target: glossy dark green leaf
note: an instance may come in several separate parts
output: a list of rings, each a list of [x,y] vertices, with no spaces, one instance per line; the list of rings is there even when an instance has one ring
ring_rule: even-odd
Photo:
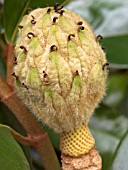
[[[107,0],[109,1],[103,0],[79,0],[81,1],[74,0],[74,1],[68,4],[67,8],[68,8],[79,14],[88,21],[93,28],[96,34],[96,35],[100,34],[104,36],[104,38],[103,42],[106,48],[108,61],[109,61],[111,65],[110,64],[111,67],[122,68],[128,69],[128,50],[127,46],[128,42],[128,11],[128,1],[126,0],[122,1],[118,0]]]
[[[3,170],[30,170],[30,168],[25,156],[22,150],[19,145],[14,139],[11,135],[10,130],[6,127],[5,127],[2,125],[0,125],[0,156],[1,154],[0,159],[0,169]]]
[[[128,130],[124,135],[124,136],[120,142],[117,149],[115,153],[115,158],[114,158],[111,170],[127,170],[128,166]]]
[[[0,49],[0,75],[1,75],[5,78],[6,74],[6,70],[5,72],[6,67],[5,63],[2,58],[1,51]]]
[[[18,23],[19,23],[22,17],[25,13],[28,7],[36,8],[41,7],[46,7],[48,4],[49,6],[54,4],[56,2],[52,1],[48,0],[49,1],[37,0],[36,1],[34,0],[5,0],[4,5],[4,12],[3,16],[4,22],[5,34],[5,38],[8,43],[11,41],[14,42],[16,36]],[[60,3],[64,2],[64,0],[58,0],[59,4]]]
[[[113,108],[111,109],[115,109],[119,111],[126,112],[128,113],[128,112],[127,108],[126,111],[124,106],[125,102],[127,106],[127,102],[126,98],[128,98],[128,72],[126,72],[124,73],[116,74],[109,76],[107,86],[107,94],[104,100],[104,104],[107,106]]]
[[[108,61],[112,64],[109,66],[117,68],[121,68],[128,69],[128,34],[126,35],[119,35],[115,36],[107,37],[103,40],[104,45],[106,49],[106,50],[107,57]]]
[[[128,129],[128,118],[122,115],[107,108],[107,107],[102,106],[96,111],[96,115],[94,115],[90,123],[91,130],[96,140],[96,145],[102,157],[103,161],[103,170],[111,170],[111,166],[113,165],[113,159],[117,157],[117,155],[115,152],[117,151],[119,143],[123,140],[124,136],[124,135]],[[122,169],[125,170],[127,169]],[[117,170],[116,168],[115,170]]]

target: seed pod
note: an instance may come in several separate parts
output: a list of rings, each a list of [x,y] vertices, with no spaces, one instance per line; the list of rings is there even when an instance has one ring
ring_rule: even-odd
[[[39,119],[57,132],[62,134],[61,145],[62,151],[66,154],[77,156],[81,154],[87,153],[90,148],[94,146],[94,140],[87,127],[90,118],[94,110],[105,94],[105,88],[106,84],[107,72],[103,65],[107,62],[105,56],[104,52],[100,46],[96,41],[96,37],[88,23],[83,18],[69,10],[65,9],[63,11],[56,5],[55,7],[41,8],[34,10],[23,18],[20,24],[24,27],[19,33],[15,48],[15,54],[18,60],[17,64],[14,68],[14,71],[18,78],[19,83],[15,82],[15,86],[17,94],[30,109],[34,114]],[[71,141],[73,139],[68,137],[68,133],[72,133],[78,129],[78,136],[89,135],[91,138],[91,146],[86,150],[80,148],[80,152],[75,151],[72,153],[64,145],[64,141]],[[23,56],[23,59],[19,59]]]

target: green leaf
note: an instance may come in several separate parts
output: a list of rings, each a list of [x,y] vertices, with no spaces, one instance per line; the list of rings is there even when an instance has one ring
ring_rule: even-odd
[[[4,22],[5,36],[6,42],[9,43],[10,41],[14,42],[16,37],[17,31],[17,29],[18,25],[26,11],[28,7],[37,8],[42,7],[46,7],[47,5],[51,6],[54,5],[54,1],[49,0],[47,1],[35,0],[37,1],[31,0],[5,0],[4,5],[4,9],[3,18]],[[59,2],[60,4],[65,1],[63,0],[58,0],[58,4]]]
[[[127,21],[128,15],[128,2],[127,0],[123,1],[117,0],[107,0],[109,1],[103,0],[86,0],[86,4],[84,0],[74,0],[74,1],[68,4],[67,7],[68,8],[81,15],[84,19],[88,21],[93,28],[96,34],[96,35],[100,34],[104,36],[104,38],[103,42],[106,48],[107,56],[109,62],[111,67],[122,68],[128,69],[128,59],[127,54],[128,56],[128,50],[127,46],[128,42],[128,19]]]
[[[124,135],[124,136],[120,142],[117,149],[115,153],[115,157],[113,162],[111,170],[126,170],[128,167],[128,145],[127,147],[128,143],[128,130]]]
[[[117,110],[115,111],[120,111],[124,113],[127,112],[127,101],[126,99],[128,95],[128,80],[127,76],[128,78],[128,74],[127,72],[125,73],[116,74],[109,76],[107,86],[107,94],[105,98],[104,99],[103,103],[107,106],[111,108]],[[126,104],[126,108],[125,110],[125,106]]]
[[[110,63],[111,63],[110,67],[120,68],[124,69],[128,69],[128,55],[127,57],[128,53],[128,34],[126,35],[119,35],[115,36],[107,37],[103,40],[104,45],[106,49],[107,58]]]
[[[9,128],[5,127],[4,125],[0,125],[0,156],[1,154],[0,161],[0,169],[3,170],[30,170],[30,168],[25,156],[24,155],[23,151],[22,150],[18,144],[11,135]]]
[[[128,129],[128,118],[118,113],[113,111],[102,105],[96,112],[96,115],[94,115],[90,123],[90,125],[92,133],[96,140],[96,146],[98,149],[102,157],[103,165],[103,170],[111,170],[111,166],[113,163],[113,159],[116,158],[117,155],[115,154],[119,144],[124,138],[124,135]],[[116,168],[115,170],[117,170]]]

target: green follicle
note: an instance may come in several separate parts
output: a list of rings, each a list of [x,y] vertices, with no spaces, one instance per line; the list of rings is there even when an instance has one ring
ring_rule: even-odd
[[[45,13],[41,19],[42,23],[43,28],[44,27],[47,27],[51,25],[51,17],[50,13],[46,13],[46,15]]]
[[[39,41],[37,37],[34,37],[31,41],[29,45],[30,48],[35,54],[36,55],[40,54],[43,50],[43,48],[41,46]]]
[[[52,51],[50,54],[50,58],[49,56],[50,61],[55,63],[57,66],[58,61],[59,63],[59,58],[60,58],[57,52],[56,51]]]
[[[50,86],[45,86],[44,92],[45,90],[45,96],[50,97],[52,97],[54,95],[54,91],[53,90]]]
[[[19,57],[18,55],[17,62],[20,63],[25,61],[26,57],[25,53],[22,53]]]
[[[75,34],[76,32],[76,25],[73,23],[75,22],[73,22],[64,16],[63,15],[59,17],[59,24],[61,28],[64,32]]]
[[[82,80],[79,74],[78,74],[74,77],[73,86],[80,88],[79,89],[83,88],[82,87]]]
[[[21,86],[21,84],[19,80],[15,80],[15,86],[18,88],[22,87]]]
[[[73,58],[76,57],[77,57],[76,48],[77,50],[77,44],[75,43],[71,40],[70,42],[69,40],[68,47],[69,55],[73,57]]]
[[[39,82],[38,73],[36,68],[29,68],[29,71],[27,79],[27,84],[31,86],[32,87],[36,87],[36,89],[39,85]]]

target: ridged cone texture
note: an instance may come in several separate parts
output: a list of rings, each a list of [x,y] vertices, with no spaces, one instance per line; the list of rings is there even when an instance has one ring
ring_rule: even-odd
[[[95,144],[95,141],[88,128],[86,125],[82,125],[81,127],[77,128],[74,129],[74,131],[68,132],[64,132],[61,134],[60,135],[60,148],[63,154],[75,157],[77,157],[81,155],[86,154],[90,151],[89,150],[93,148]]]
[[[95,108],[105,94],[106,74],[106,68],[102,69],[106,61],[105,55],[92,30],[88,24],[83,18],[69,10],[65,9],[56,10],[52,7],[47,8],[39,9],[34,10],[27,15],[24,16],[19,26],[19,31],[15,48],[16,64],[14,68],[14,74],[16,78],[15,85],[17,94],[36,117],[59,133],[72,131],[76,128],[88,123],[91,116]]]

